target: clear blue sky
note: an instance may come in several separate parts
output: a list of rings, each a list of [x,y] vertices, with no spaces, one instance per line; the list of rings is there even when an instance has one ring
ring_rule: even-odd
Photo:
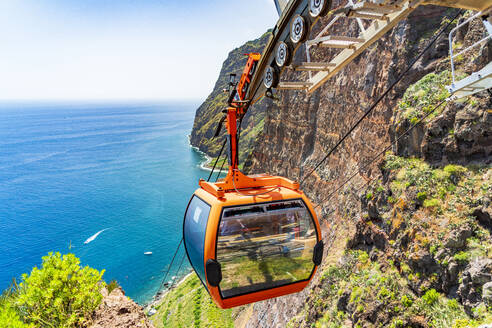
[[[211,91],[227,53],[247,41],[258,37],[275,24],[278,17],[272,0],[192,0],[188,1],[168,0],[0,0],[0,100],[107,100],[202,99]]]

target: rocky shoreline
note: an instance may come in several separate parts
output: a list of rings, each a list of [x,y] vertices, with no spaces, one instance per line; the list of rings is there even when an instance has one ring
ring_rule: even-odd
[[[171,288],[165,288],[167,289],[160,290],[155,294],[154,299],[156,299],[147,304],[142,306],[142,307],[147,315],[151,309],[158,307],[163,300],[167,293],[171,290],[178,287],[179,286],[187,280],[194,272],[190,269],[191,271],[182,277],[178,279],[178,282]]]

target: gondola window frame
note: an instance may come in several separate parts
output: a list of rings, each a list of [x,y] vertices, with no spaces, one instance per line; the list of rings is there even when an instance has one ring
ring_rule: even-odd
[[[212,206],[202,198],[194,194],[188,203],[185,213],[183,223],[183,233],[185,252],[187,256],[189,262],[193,268],[205,289],[208,291],[205,268],[203,262],[205,251],[206,233],[211,210],[212,210]],[[187,246],[187,242],[186,238],[189,234],[185,234],[188,212],[190,206],[195,198],[197,198],[203,204],[207,206],[207,215],[205,219],[205,223],[201,225],[202,231],[198,235],[202,236],[202,240],[201,245],[202,246],[201,255],[199,259],[199,262],[195,263],[191,259],[189,250]],[[191,221],[194,219],[190,217]]]
[[[320,241],[316,229],[317,229],[316,222],[308,206],[302,198],[292,198],[290,199],[285,199],[272,201],[262,202],[256,202],[251,204],[247,204],[224,206],[221,208],[220,217],[216,229],[217,232],[215,240],[215,256],[214,260],[220,262],[217,257],[218,249],[218,244],[220,233],[220,226],[224,213],[224,211],[230,208],[246,207],[247,206],[257,205],[261,206],[270,204],[286,202],[291,201],[301,201],[305,210],[309,215],[312,224],[315,230],[316,244]],[[317,267],[317,266],[313,261],[312,269],[308,277],[309,278],[294,281],[285,284],[277,285],[270,287],[242,293],[235,294],[230,296],[224,296],[219,283],[218,289],[220,296],[223,300],[229,299],[233,299],[245,295],[254,294],[287,286],[309,281],[311,280]],[[314,254],[314,248],[313,251]]]

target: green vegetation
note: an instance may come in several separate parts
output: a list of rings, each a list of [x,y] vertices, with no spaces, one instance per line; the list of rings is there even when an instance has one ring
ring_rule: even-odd
[[[399,200],[394,206],[392,212],[384,215],[394,224],[405,222],[407,233],[413,237],[414,245],[405,251],[405,256],[410,257],[421,248],[426,248],[431,254],[435,255],[449,237],[453,231],[463,229],[471,231],[472,236],[467,240],[465,249],[453,255],[453,260],[460,264],[466,264],[472,259],[492,256],[492,245],[489,231],[479,227],[476,219],[472,214],[475,208],[484,202],[490,195],[492,184],[490,177],[492,173],[492,166],[472,166],[466,167],[452,164],[441,168],[434,168],[420,159],[404,158],[388,153],[386,157],[385,169],[390,170],[393,178],[389,186],[394,197]],[[414,203],[424,205],[415,211],[410,211],[409,205]],[[450,258],[440,260],[441,266],[448,266]]]
[[[211,159],[209,163],[208,162],[207,167],[212,168],[215,163],[216,160],[217,162],[215,170],[214,173],[214,178],[222,166],[223,168],[222,172],[227,172],[227,161],[228,161],[227,157],[223,156],[222,156],[217,160],[217,157]]]
[[[103,297],[99,290],[105,285],[102,279],[104,271],[100,272],[92,268],[80,266],[80,260],[72,254],[61,255],[60,253],[49,253],[43,259],[41,268],[34,267],[29,275],[25,274],[22,277],[22,282],[18,285],[14,282],[13,286],[3,294],[0,300],[0,327],[77,327],[84,326],[89,323],[92,313],[99,305]],[[9,325],[2,324],[9,321]]]
[[[430,289],[422,296],[422,300],[428,305],[433,305],[438,301],[439,297],[439,293],[434,289]]]
[[[346,292],[351,294],[346,308],[355,309],[352,318],[360,317],[368,308],[372,304],[377,302],[383,305],[386,313],[398,315],[404,308],[412,306],[413,302],[413,298],[410,291],[407,290],[405,281],[394,267],[390,267],[382,271],[380,264],[370,260],[368,254],[362,251],[348,251],[344,258],[343,265],[332,265],[323,273],[322,280],[323,278],[322,290],[316,301],[321,306],[327,309],[324,316],[316,322],[316,327],[339,327],[343,325],[345,318],[350,315],[343,311],[339,311],[337,304],[337,298]],[[362,321],[355,322],[355,324],[363,325]],[[402,293],[405,297],[399,297]]]
[[[249,159],[252,153],[254,147],[257,141],[261,138],[261,134],[263,130],[264,124],[264,113],[258,113],[255,117],[251,117],[247,126],[243,127],[241,134],[239,145],[239,169],[243,170],[245,165]],[[260,101],[260,105],[263,103]]]
[[[395,179],[391,183],[391,189],[393,193],[393,197],[400,198],[410,187],[415,187],[418,191],[416,197],[418,201],[423,202],[423,206],[438,211],[442,211],[443,207],[447,209],[448,214],[453,214],[452,216],[460,215],[464,211],[457,211],[457,205],[470,206],[475,202],[471,199],[475,193],[471,191],[476,189],[477,193],[475,197],[484,196],[490,185],[490,181],[480,181],[480,177],[490,168],[485,167],[474,170],[462,166],[449,164],[443,168],[433,168],[421,159],[411,158],[404,158],[388,153],[386,157],[385,169],[396,171]]]
[[[355,327],[365,327],[364,315],[370,316],[383,326],[394,327],[408,327],[411,319],[417,317],[422,317],[432,328],[469,327],[474,327],[487,322],[492,318],[485,309],[475,318],[470,318],[465,312],[462,306],[455,299],[448,299],[433,289],[429,289],[420,297],[415,296],[413,292],[408,286],[408,282],[391,263],[380,263],[371,261],[366,253],[362,251],[347,251],[341,264],[332,265],[323,271],[321,288],[311,295],[310,300],[303,312],[289,322],[289,327],[297,327],[297,320],[311,320],[308,314],[313,312],[324,313],[322,317],[314,319],[312,327],[345,327],[346,319],[351,318]],[[339,306],[340,297],[349,294],[346,310],[340,311]],[[382,306],[385,311],[380,311]]]
[[[427,197],[427,193],[425,192],[418,192],[417,194],[417,198],[420,202],[424,202],[425,201]]]
[[[22,322],[17,312],[14,308],[12,308],[10,304],[5,304],[5,305],[0,303],[0,327],[19,328],[23,328],[34,327],[33,325],[29,325]]]
[[[194,327],[199,328],[201,324],[201,309],[202,297],[203,289],[199,288],[196,293],[193,299],[194,305],[193,311],[194,319]]]
[[[425,200],[423,204],[424,207],[429,208],[437,208],[439,205],[440,204],[439,199],[433,198],[434,199]]]
[[[412,306],[413,305],[413,301],[411,297],[407,295],[403,295],[401,300],[402,304],[405,308],[408,308]]]
[[[240,47],[233,50],[229,53],[228,57],[224,62],[218,79],[212,92],[207,98],[197,111],[191,136],[192,145],[199,145],[200,149],[212,157],[218,156],[226,130],[224,125],[221,135],[216,138],[212,138],[215,132],[219,122],[224,115],[222,112],[227,106],[227,102],[228,94],[224,93],[222,89],[228,89],[229,77],[229,73],[235,73],[239,79],[247,59],[243,54],[254,52],[261,53],[270,36],[270,32],[267,32],[259,38],[248,42]],[[242,169],[250,156],[253,148],[263,129],[266,106],[266,102],[262,100],[250,108],[243,120],[242,124],[239,148],[239,159],[240,169]]]
[[[478,225],[476,218],[472,215],[473,211],[490,197],[492,169],[491,165],[473,166],[448,165],[443,167],[432,167],[421,159],[404,158],[388,153],[384,165],[389,181],[381,188],[381,182],[374,182],[362,195],[367,200],[377,197],[379,201],[387,197],[389,208],[380,212],[383,221],[362,222],[386,233],[391,251],[378,250],[378,261],[372,261],[365,251],[347,249],[343,258],[335,262],[322,272],[321,285],[311,294],[304,310],[290,321],[290,327],[304,326],[309,323],[316,327],[346,327],[348,322],[355,327],[373,327],[372,323],[376,322],[381,326],[397,328],[413,326],[416,321],[426,322],[429,327],[446,328],[476,327],[492,320],[491,310],[484,307],[477,310],[471,318],[459,302],[439,293],[442,274],[452,262],[460,265],[460,272],[470,260],[492,256],[492,244],[489,231]],[[472,235],[465,242],[457,240],[460,246],[447,246],[448,240],[456,238],[457,232],[466,230]],[[435,268],[422,271],[422,265],[430,257],[435,261]]]
[[[115,280],[111,280],[107,285],[108,294],[109,294],[115,289],[120,287],[119,283]]]
[[[470,254],[466,252],[461,251],[457,253],[453,256],[453,257],[456,262],[460,263],[465,264],[469,261],[470,257]]]
[[[446,90],[445,86],[450,84],[451,80],[451,75],[449,71],[446,70],[439,73],[432,73],[428,74],[407,89],[399,105],[399,109],[402,113],[403,118],[409,119],[412,124],[414,124],[427,113],[434,108],[435,105],[449,96],[449,92]],[[433,115],[437,115],[435,112]]]
[[[223,310],[218,308],[209,296],[196,275],[193,273],[180,284],[168,292],[157,307],[157,313],[151,319],[156,327],[184,328],[193,327],[234,327],[233,310]]]

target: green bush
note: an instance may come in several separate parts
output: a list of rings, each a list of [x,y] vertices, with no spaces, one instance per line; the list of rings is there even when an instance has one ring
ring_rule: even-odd
[[[466,263],[468,262],[470,258],[470,254],[466,252],[460,251],[453,256],[454,260],[461,264]]]
[[[428,305],[432,305],[434,304],[438,301],[439,297],[439,293],[434,289],[430,289],[422,296],[422,300]]]
[[[438,74],[432,73],[428,74],[408,88],[407,89],[399,104],[399,108],[403,113],[403,117],[409,119],[413,125],[414,124],[427,113],[434,108],[435,105],[449,96],[449,94],[445,87],[450,81],[450,75],[449,71],[444,71]],[[433,117],[437,115],[437,112],[430,116]]]
[[[22,322],[18,314],[10,305],[11,304],[3,304],[0,309],[0,327],[11,328],[30,328],[35,326],[24,324],[26,323]]]
[[[427,208],[432,208],[439,207],[439,200],[435,198],[431,199],[429,199],[424,201],[423,205]]]
[[[358,251],[358,261],[365,264],[366,263],[369,261],[369,256],[367,252],[363,251]]]
[[[410,119],[410,123],[413,125],[417,124],[419,122],[419,118],[415,116]]]
[[[460,306],[457,300],[455,299],[451,299],[447,301],[447,304],[450,309],[455,310],[459,310],[460,308]]]
[[[109,294],[115,289],[120,287],[119,283],[115,280],[111,280],[107,286],[108,294]]]
[[[454,177],[458,178],[462,176],[466,171],[467,170],[463,167],[458,165],[450,164],[446,166],[445,166],[443,170],[450,176],[448,177]]]
[[[413,303],[413,300],[409,297],[407,295],[403,295],[401,299],[401,301],[402,305],[406,307],[407,308],[411,307]]]
[[[424,202],[425,201],[427,197],[427,193],[425,192],[418,192],[417,194],[417,198],[420,202]]]
[[[37,327],[80,327],[87,323],[92,313],[99,305],[103,297],[100,290],[103,285],[102,278],[104,271],[100,272],[87,266],[82,268],[79,259],[72,254],[63,255],[50,253],[43,258],[41,269],[34,267],[30,275],[24,274],[22,282],[19,286],[19,293],[15,302],[25,320],[33,324]]]
[[[362,288],[358,286],[354,286],[354,287],[352,290],[350,297],[350,303],[357,303],[360,301],[363,294],[363,292]]]
[[[378,299],[383,300],[389,297],[390,297],[390,291],[384,286],[382,286],[379,291],[378,295]]]

